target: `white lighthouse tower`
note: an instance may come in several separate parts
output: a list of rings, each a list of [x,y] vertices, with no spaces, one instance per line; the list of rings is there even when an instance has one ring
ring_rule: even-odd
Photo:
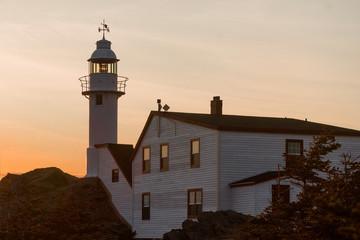
[[[80,78],[82,89],[82,95],[89,99],[89,146],[87,149],[87,172],[86,177],[94,177],[98,176],[98,153],[95,147],[96,144],[117,143],[117,120],[118,98],[125,94],[126,80],[127,82],[128,78],[117,75],[117,63],[119,60],[111,49],[111,42],[105,39],[105,31],[109,31],[108,26],[104,22],[99,30],[103,32],[103,38],[96,42],[97,47],[96,49],[88,60],[89,64],[89,75]]]

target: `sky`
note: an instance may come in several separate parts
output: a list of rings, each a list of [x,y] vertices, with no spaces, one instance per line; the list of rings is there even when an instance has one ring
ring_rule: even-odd
[[[88,1],[0,0],[0,162],[0,177],[8,173],[21,173],[44,167],[57,167],[68,173],[78,176],[86,175],[86,149],[88,145],[88,100],[82,96],[78,78],[88,74],[88,60],[96,47],[95,43],[103,37],[97,30],[104,18],[111,30],[105,37],[112,42],[112,49],[120,60],[118,64],[118,74],[129,78],[126,89],[126,94],[119,99],[118,116],[118,143],[135,144],[143,128],[150,111],[157,109],[156,99],[160,99],[171,107],[169,111],[182,112],[209,113],[212,96],[220,96],[223,101],[223,114],[295,118],[360,130],[359,96],[360,92],[360,0],[313,0],[309,1],[289,0],[128,0]]]

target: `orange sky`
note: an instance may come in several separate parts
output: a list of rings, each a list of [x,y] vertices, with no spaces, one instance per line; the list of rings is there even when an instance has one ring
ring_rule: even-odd
[[[104,17],[112,30],[106,37],[112,42],[112,48],[120,59],[119,74],[130,78],[125,95],[119,99],[119,142],[135,144],[150,111],[157,108],[156,99],[160,98],[171,107],[169,111],[209,112],[209,101],[216,95],[220,95],[224,102],[224,114],[284,117],[291,117],[356,129],[360,129],[359,95],[360,91],[360,15],[360,1],[317,0],[309,1],[287,0],[232,0],[164,1],[160,0],[86,1],[23,1],[3,0],[1,4],[0,75],[0,174],[25,172],[36,168],[55,166],[71,174],[85,175],[86,149],[88,145],[88,100],[81,95],[79,77],[88,74],[87,60],[95,49],[95,42],[101,38],[97,28]]]

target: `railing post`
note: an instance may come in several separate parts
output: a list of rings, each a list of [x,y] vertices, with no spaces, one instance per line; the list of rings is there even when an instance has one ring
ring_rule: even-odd
[[[118,94],[122,95],[125,94],[126,83],[128,80],[128,78],[126,77],[121,76],[117,76],[116,89],[115,91],[119,93]],[[79,80],[81,82],[81,86],[83,95],[88,95],[91,90],[90,89],[90,80],[89,76],[82,76],[84,77],[80,77]]]

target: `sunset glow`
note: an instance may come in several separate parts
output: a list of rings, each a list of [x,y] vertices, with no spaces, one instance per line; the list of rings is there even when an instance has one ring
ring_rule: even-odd
[[[300,1],[278,0],[247,0],[151,1],[141,0],[107,1],[106,5],[100,1],[16,1],[2,0],[0,27],[0,63],[1,67],[0,90],[0,177],[8,173],[22,173],[38,168],[55,166],[70,174],[84,177],[86,169],[86,149],[88,145],[89,102],[81,93],[81,87],[78,78],[88,74],[89,68],[87,60],[95,49],[95,42],[103,37],[97,30],[104,17],[110,28],[110,33],[106,33],[106,39],[112,42],[111,47],[120,60],[117,64],[117,69],[109,64],[105,69],[129,77],[125,95],[119,99],[118,142],[128,144],[136,143],[150,111],[157,109],[156,99],[160,99],[171,107],[169,111],[209,113],[212,96],[221,96],[224,102],[224,114],[296,118],[360,130],[359,98],[360,94],[360,16],[360,2],[356,0],[343,1],[327,0]],[[92,69],[102,69],[94,65]]]

